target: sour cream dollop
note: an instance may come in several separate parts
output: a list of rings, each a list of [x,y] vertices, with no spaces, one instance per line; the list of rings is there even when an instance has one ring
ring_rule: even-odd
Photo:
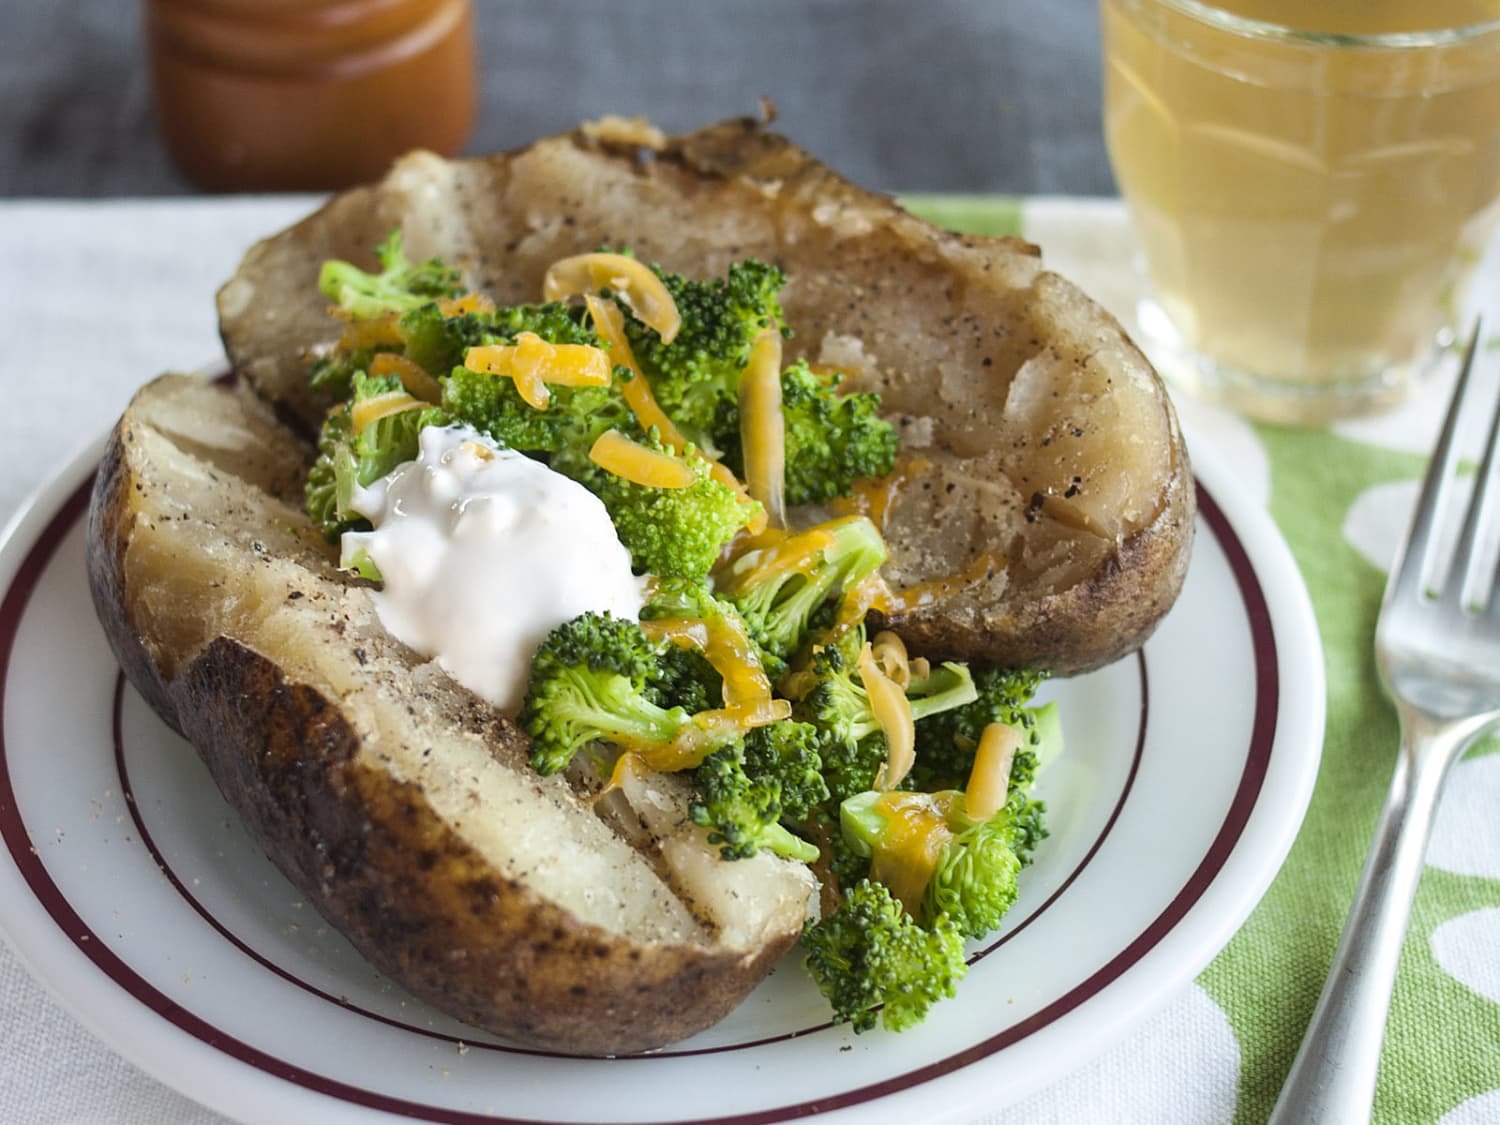
[[[602,503],[582,486],[522,454],[502,449],[469,426],[427,427],[419,436],[420,455],[367,488],[356,488],[351,506],[374,525],[374,531],[344,533],[341,550],[346,560],[363,551],[379,570],[384,587],[372,595],[381,625],[396,638],[436,662],[457,681],[501,709],[513,712],[521,706],[535,649],[553,628],[587,611],[597,611],[635,620],[643,604],[643,587]]]

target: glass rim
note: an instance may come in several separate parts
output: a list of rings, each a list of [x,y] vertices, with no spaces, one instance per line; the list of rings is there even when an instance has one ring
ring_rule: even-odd
[[[1318,32],[1231,13],[1203,0],[1155,0],[1160,4],[1207,24],[1245,37],[1278,40],[1294,44],[1348,48],[1387,49],[1406,49],[1463,44],[1500,32],[1500,18],[1457,27],[1404,32],[1361,34]]]

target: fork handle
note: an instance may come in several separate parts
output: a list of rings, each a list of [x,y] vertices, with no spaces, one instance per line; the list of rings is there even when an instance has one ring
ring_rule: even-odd
[[[1391,784],[1332,965],[1312,1018],[1268,1125],[1363,1125],[1370,1120],[1384,1030],[1399,959],[1423,865],[1423,858],[1447,767],[1456,756],[1456,745],[1472,737],[1472,731],[1437,729],[1417,719],[1408,723],[1404,715],[1402,745]]]

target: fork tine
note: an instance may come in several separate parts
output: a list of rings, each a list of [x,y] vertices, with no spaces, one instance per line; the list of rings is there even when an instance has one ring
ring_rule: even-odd
[[[1432,546],[1431,535],[1439,508],[1447,503],[1458,458],[1456,437],[1462,406],[1467,396],[1475,358],[1481,325],[1477,320],[1466,347],[1453,395],[1416,506],[1412,524],[1392,566],[1385,601],[1389,602],[1398,596],[1420,597],[1423,571]],[[1447,576],[1445,571],[1436,584],[1440,590]]]
[[[1479,584],[1481,576],[1474,572],[1483,560],[1480,553],[1484,543],[1483,530],[1493,522],[1493,511],[1496,500],[1496,480],[1497,446],[1500,442],[1500,401],[1492,409],[1482,461],[1477,471],[1459,542],[1453,557],[1453,566],[1458,581],[1449,583],[1444,592],[1445,597],[1450,595],[1466,604],[1477,601],[1480,606],[1494,600],[1490,581]],[[1478,598],[1469,595],[1471,587]],[[1478,602],[1479,597],[1483,597],[1486,602]]]

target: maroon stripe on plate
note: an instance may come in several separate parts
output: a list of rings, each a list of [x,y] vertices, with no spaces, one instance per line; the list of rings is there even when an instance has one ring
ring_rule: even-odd
[[[1208,491],[1198,486],[1199,512],[1224,550],[1248,616],[1256,665],[1256,708],[1246,763],[1228,813],[1208,852],[1178,894],[1150,925],[1102,968],[1047,1007],[1010,1028],[945,1059],[883,1081],[823,1099],[746,1114],[674,1122],[678,1125],[760,1125],[859,1104],[944,1076],[1032,1035],[1108,987],[1138,962],[1173,929],[1210,886],[1234,848],[1255,805],[1269,765],[1279,699],[1279,661],[1265,597],[1241,542]],[[64,502],[30,548],[0,606],[0,831],[13,861],[37,899],[70,941],[129,995],[188,1034],[246,1064],[320,1094],[394,1114],[459,1125],[541,1125],[536,1119],[500,1118],[407,1101],[348,1085],[272,1056],[220,1030],[156,990],[94,935],[56,887],[31,844],[16,801],[4,731],[4,708],[9,686],[8,674],[21,620],[47,563],[85,509],[90,485],[86,481]]]
[[[190,891],[155,842],[133,788],[126,761],[123,733],[123,704],[127,682],[123,673],[117,670],[113,694],[112,729],[114,758],[120,787],[140,839],[160,871],[183,900],[221,936],[245,956],[287,982],[347,1012],[427,1038],[484,1051],[546,1058],[608,1058],[604,1056],[576,1055],[455,1036],[382,1015],[326,991],[260,953],[225,925]],[[1130,766],[1119,794],[1099,834],[1079,862],[1052,893],[1026,917],[1007,929],[998,939],[967,957],[971,967],[1019,934],[1056,903],[1098,854],[1122,811],[1138,773],[1143,754],[1149,715],[1149,679],[1143,651],[1136,653],[1141,697],[1137,736]],[[726,1053],[774,1044],[832,1029],[837,1026],[830,1020],[813,1025],[755,1039],[711,1047],[656,1051],[649,1054],[612,1057],[614,1062],[645,1061]]]

